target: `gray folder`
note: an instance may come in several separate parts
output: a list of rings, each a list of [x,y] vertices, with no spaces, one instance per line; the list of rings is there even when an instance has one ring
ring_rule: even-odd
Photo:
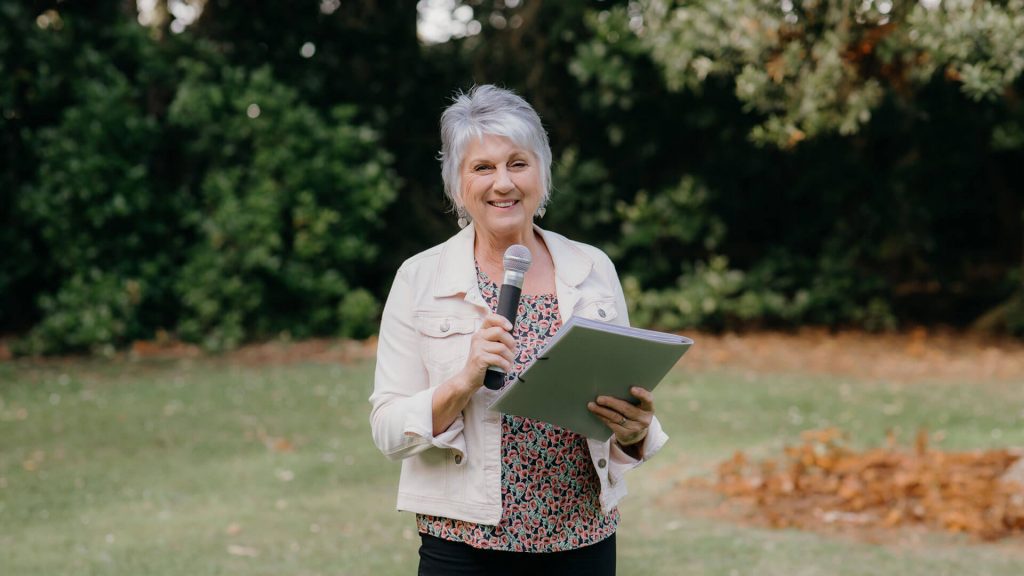
[[[608,440],[612,432],[601,420],[587,409],[587,403],[600,395],[612,396],[638,403],[629,391],[632,386],[653,390],[693,343],[692,339],[672,334],[615,325],[573,316],[566,322],[525,371],[512,383],[505,388],[490,406],[492,410],[542,420],[598,440]]]

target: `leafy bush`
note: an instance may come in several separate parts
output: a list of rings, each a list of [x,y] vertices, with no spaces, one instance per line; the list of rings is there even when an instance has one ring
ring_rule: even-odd
[[[368,334],[375,304],[365,291],[345,300],[360,284],[361,273],[377,259],[383,210],[392,202],[398,182],[391,169],[391,156],[379,146],[379,135],[356,120],[357,109],[339,105],[322,114],[301,101],[293,90],[276,81],[267,69],[249,71],[224,65],[217,54],[200,46],[174,70],[166,65],[174,50],[157,47],[144,28],[131,24],[113,29],[106,37],[82,43],[67,66],[76,72],[60,79],[74,86],[52,123],[22,134],[37,162],[34,177],[23,182],[13,197],[17,234],[2,237],[5,245],[20,237],[35,245],[35,255],[17,244],[23,260],[0,273],[0,287],[10,286],[22,276],[35,283],[33,309],[39,319],[18,350],[39,353],[109,349],[163,330],[177,330],[178,336],[214,348],[232,347],[247,339],[286,331],[297,337],[337,333]],[[67,29],[78,30],[74,17],[67,18]]]
[[[39,304],[44,314],[43,320],[36,325],[25,339],[17,344],[16,351],[24,353],[43,354],[73,351],[86,351],[109,354],[131,334],[137,330],[137,308],[143,296],[142,286],[137,280],[124,280],[115,276],[94,270],[86,274],[77,274],[66,281],[55,295],[42,295]]]
[[[380,302],[366,289],[357,289],[346,294],[338,308],[342,336],[352,338],[365,338],[377,332],[377,322],[381,309]]]
[[[677,277],[681,271],[680,262],[688,262],[712,253],[718,248],[726,233],[725,224],[712,210],[709,189],[695,178],[688,175],[682,178],[676,186],[651,194],[644,190],[638,192],[632,202],[618,201],[617,213],[622,232],[609,252],[613,258],[630,262],[629,271],[640,279],[644,285],[662,284]]]
[[[965,324],[1019,288],[1004,283],[1020,263],[1019,153],[1024,143],[1022,38],[1023,0],[893,4],[768,3],[757,1],[668,3],[546,3],[539,10],[485,3],[473,6],[483,31],[448,43],[421,47],[410,18],[366,15],[358,2],[325,11],[209,3],[184,33],[170,34],[167,20],[141,27],[135,5],[114,0],[33,4],[0,0],[0,280],[0,330],[31,333],[23,348],[49,352],[106,348],[167,331],[216,349],[261,336],[370,333],[387,278],[403,257],[452,233],[451,217],[441,213],[436,160],[437,117],[453,87],[468,87],[471,78],[504,77],[540,110],[555,150],[554,198],[543,226],[605,248],[628,279],[637,323],[674,327],[790,326],[804,322],[886,329],[903,320]],[[999,328],[1024,332],[1014,310],[999,304]]]
[[[715,329],[733,328],[755,324],[770,324],[789,323],[800,318],[806,308],[807,296],[804,291],[790,297],[766,287],[754,285],[743,271],[729,268],[727,257],[716,256],[705,262],[698,262],[679,277],[676,288],[642,291],[636,277],[628,277],[624,282],[624,289],[631,304],[631,321],[640,325],[648,325],[668,330],[696,327]]]
[[[624,281],[624,290],[631,307],[630,314],[632,323],[670,330],[698,327],[713,329],[733,329],[757,326],[791,327],[804,323],[832,325],[853,325],[876,331],[896,328],[896,321],[885,298],[862,291],[865,285],[849,277],[846,268],[819,270],[810,286],[802,287],[791,278],[776,275],[764,265],[748,272],[730,268],[728,259],[723,256],[715,256],[689,267],[679,278],[675,288],[643,291],[637,277],[629,276]]]
[[[72,66],[84,76],[75,80],[75,100],[62,110],[55,125],[43,127],[25,138],[38,161],[37,178],[21,186],[15,207],[19,226],[27,237],[35,240],[36,274],[46,279],[48,289],[37,290],[40,321],[30,335],[30,349],[50,353],[120,344],[158,327],[144,325],[141,315],[156,323],[175,310],[165,299],[168,279],[174,269],[174,250],[181,246],[179,222],[189,198],[163,195],[151,168],[161,142],[161,126],[144,108],[145,90],[98,51],[88,46],[79,51]],[[130,307],[124,304],[123,295],[125,285],[136,286]]]
[[[185,134],[190,164],[186,167],[196,184],[200,207],[188,221],[197,239],[175,284],[183,306],[179,327],[181,336],[213,348],[230,347],[247,338],[286,330],[294,337],[340,332],[365,333],[364,318],[339,314],[339,305],[358,281],[360,267],[371,264],[380,251],[371,236],[383,226],[382,213],[395,197],[396,179],[390,169],[391,156],[378,145],[378,134],[354,121],[355,109],[338,105],[325,117],[299,100],[295,91],[274,80],[268,68],[253,71],[192,61],[170,109],[170,122]],[[351,329],[342,325],[344,320],[356,323]]]

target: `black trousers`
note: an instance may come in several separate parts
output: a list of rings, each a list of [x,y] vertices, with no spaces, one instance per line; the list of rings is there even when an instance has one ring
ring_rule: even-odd
[[[614,576],[616,567],[616,547],[614,534],[596,544],[568,551],[545,553],[528,553],[477,549],[463,543],[449,541],[421,533],[419,576],[543,576],[549,574],[561,576]]]

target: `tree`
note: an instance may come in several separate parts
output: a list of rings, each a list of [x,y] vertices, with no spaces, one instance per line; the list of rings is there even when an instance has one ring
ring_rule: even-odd
[[[577,65],[620,99],[628,96],[632,67],[610,67],[590,54],[641,54],[655,62],[668,90],[708,98],[725,83],[752,123],[744,133],[759,149],[736,165],[736,174],[723,176],[706,166],[692,170],[710,186],[709,205],[728,231],[719,250],[755,278],[792,296],[830,284],[853,299],[851,313],[828,317],[826,311],[842,309],[834,296],[823,298],[817,321],[854,320],[870,302],[892,302],[899,316],[965,322],[1012,291],[1015,265],[1021,258],[1022,190],[1011,183],[1024,146],[1024,112],[1018,102],[1024,67],[1024,45],[1018,31],[1024,26],[1024,5],[1021,1],[917,3],[737,0],[728,2],[638,2],[598,13],[592,22],[596,38],[580,47]],[[718,131],[744,126],[718,123]]]

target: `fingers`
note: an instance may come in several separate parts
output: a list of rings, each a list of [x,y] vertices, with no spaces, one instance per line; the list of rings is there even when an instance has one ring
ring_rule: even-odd
[[[471,367],[475,377],[481,377],[489,366],[499,367],[507,372],[513,370],[516,351],[516,343],[510,332],[512,325],[507,319],[491,312],[484,319],[480,327],[472,337],[470,355],[467,361],[467,367]]]
[[[654,400],[653,393],[650,391],[641,387],[635,386],[631,388],[631,394],[636,398],[640,400],[639,408],[644,411],[654,414]]]
[[[609,408],[599,405],[594,401],[592,401],[587,403],[587,409],[602,419],[606,419],[612,422],[617,422],[622,419],[620,414]]]
[[[613,431],[622,430],[625,425],[628,424],[628,417],[624,423],[623,421],[626,416],[608,408],[603,407],[593,402],[589,402],[587,406],[590,411],[597,416],[610,427]]]
[[[483,341],[500,343],[512,350],[516,349],[516,344],[514,339],[510,333],[501,327],[492,327],[484,329],[483,328],[477,332],[477,336]]]
[[[500,327],[509,333],[512,329],[512,323],[504,317],[492,312],[485,316],[481,325],[481,329],[484,329],[494,327]]]
[[[510,360],[514,357],[514,353],[516,349],[516,343],[510,332],[512,325],[508,319],[494,313],[490,313],[485,317],[481,327],[477,332],[476,336],[485,341],[496,342],[502,343],[510,352]]]
[[[595,401],[596,405],[612,413],[609,417],[616,421],[620,419],[616,414],[623,416],[630,420],[639,422],[648,426],[654,414],[654,405],[653,394],[648,390],[638,387],[633,387],[630,392],[639,400],[639,404],[635,405],[625,400],[609,396],[599,396]]]
[[[647,390],[637,387],[632,387],[631,394],[640,402],[637,406],[630,402],[609,396],[600,396],[594,401],[588,403],[588,409],[602,420],[615,436],[617,442],[623,446],[631,446],[643,440],[646,436],[654,415],[654,406],[653,395]]]
[[[508,372],[513,369],[513,365],[515,353],[503,342],[496,342],[484,341],[479,348],[480,351],[479,358],[484,361],[484,366],[497,366]]]

